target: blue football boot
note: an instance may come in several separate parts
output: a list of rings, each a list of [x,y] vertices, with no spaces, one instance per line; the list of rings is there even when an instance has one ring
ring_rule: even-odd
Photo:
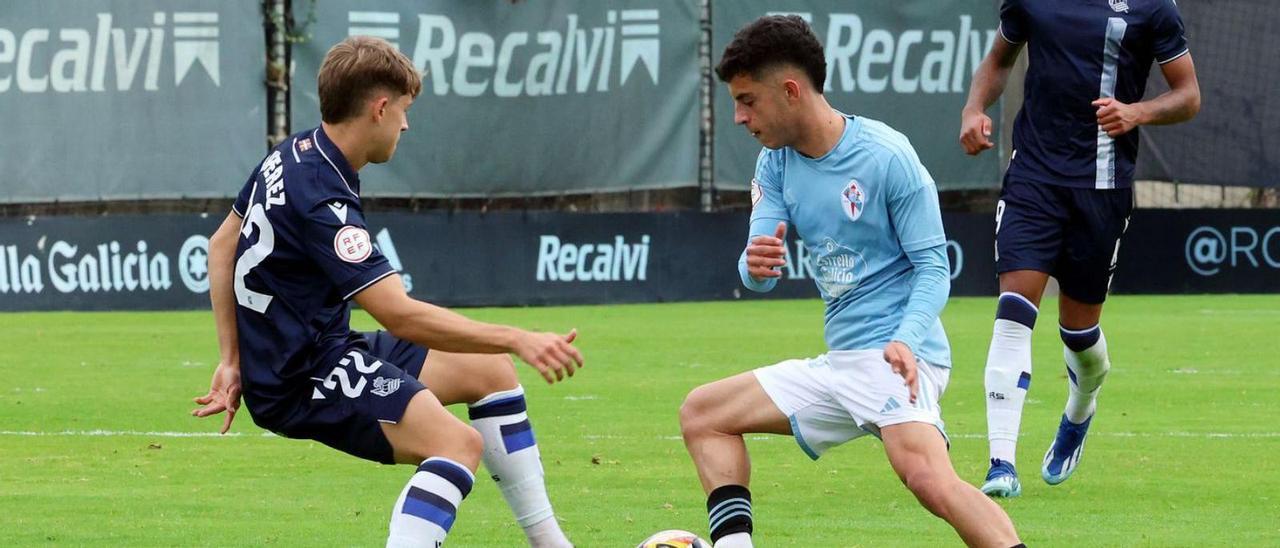
[[[1042,477],[1047,484],[1056,485],[1066,481],[1072,474],[1081,460],[1085,440],[1093,415],[1080,424],[1071,423],[1064,414],[1061,420],[1055,439],[1045,455],[1042,466]]]
[[[1018,497],[1021,493],[1021,488],[1015,467],[1012,463],[999,459],[991,459],[991,465],[985,482],[980,489],[983,493],[993,498],[1008,497]]]

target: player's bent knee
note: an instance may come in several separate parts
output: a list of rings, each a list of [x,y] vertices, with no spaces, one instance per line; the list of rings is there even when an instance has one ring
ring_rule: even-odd
[[[686,439],[699,436],[711,432],[713,421],[711,415],[714,409],[716,399],[709,385],[703,385],[696,388],[687,395],[679,410],[679,417],[682,433]]]
[[[460,422],[447,429],[438,430],[430,433],[423,433],[422,438],[426,443],[420,456],[422,460],[436,456],[448,458],[466,466],[474,472],[478,466],[483,450],[483,439],[481,435],[475,428]],[[429,438],[434,435],[436,439]]]
[[[423,391],[413,397],[400,423],[383,426],[385,434],[393,449],[397,463],[416,464],[430,457],[445,457],[456,461],[474,470],[478,465],[483,449],[483,440],[479,432],[444,409],[429,391]]]
[[[947,478],[932,470],[922,470],[908,473],[902,479],[904,483],[922,505],[936,515],[942,516],[945,508],[945,501],[950,484]]]
[[[468,383],[469,400],[478,400],[496,392],[511,390],[516,388],[519,384],[514,362],[510,356],[505,354],[498,354],[494,355],[477,355],[472,365],[473,375],[469,375],[472,381]]]
[[[491,372],[487,377],[494,391],[508,390],[513,389],[518,385],[519,381],[516,373],[514,360],[508,354],[501,354],[492,356],[492,361]]]
[[[459,449],[465,456],[469,458],[469,462],[474,462],[478,463],[484,450],[484,443],[483,438],[478,430],[468,425],[465,427]]]

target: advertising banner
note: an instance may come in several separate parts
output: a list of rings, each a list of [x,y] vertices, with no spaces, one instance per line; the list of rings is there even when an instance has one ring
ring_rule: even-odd
[[[232,196],[266,148],[266,90],[263,82],[265,49],[260,2],[253,0],[5,0],[0,3],[0,166],[0,202],[120,200]]]
[[[796,14],[808,20],[825,48],[827,69],[824,90],[830,104],[843,112],[882,121],[907,136],[941,190],[998,188],[1000,179],[999,156],[991,151],[975,158],[966,155],[959,144],[960,114],[967,97],[972,75],[997,36],[997,9],[991,0],[907,0],[887,2],[824,0],[713,0],[712,67],[719,63],[725,48],[739,29],[762,15],[779,13]],[[761,146],[743,127],[735,127],[733,102],[724,84],[717,81],[713,98],[714,128],[714,185],[720,189],[748,190]],[[994,105],[988,114],[998,121],[999,107]]]
[[[506,196],[696,186],[698,158],[698,51],[699,15],[695,0],[509,2],[505,0],[462,2],[446,0],[375,0],[361,3],[317,2],[309,41],[293,46],[295,66],[292,91],[292,126],[296,131],[320,124],[316,74],[327,49],[351,34],[381,37],[398,46],[424,74],[423,90],[410,112],[409,126],[391,163],[362,173],[367,196]]]
[[[748,219],[745,213],[574,214],[555,212],[462,213],[374,214],[370,216],[372,240],[399,272],[413,297],[448,306],[507,306],[817,297],[813,265],[801,242],[790,235],[788,264],[776,289],[764,296],[742,288],[736,266],[745,243]],[[221,216],[173,215],[0,219],[0,310],[104,310],[199,309],[208,307],[207,238],[223,220]],[[1250,210],[1136,211],[1122,243],[1112,292],[1120,293],[1280,293],[1280,217],[1275,212]],[[994,218],[985,214],[944,214],[953,296],[995,295]]]

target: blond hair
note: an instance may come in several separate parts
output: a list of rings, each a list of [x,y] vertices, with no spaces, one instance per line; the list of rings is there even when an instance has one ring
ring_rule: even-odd
[[[382,90],[416,97],[422,89],[422,76],[407,57],[384,39],[365,36],[352,36],[333,46],[327,53],[318,73],[318,90],[322,119],[325,123],[339,123],[357,115],[361,106],[375,91]]]

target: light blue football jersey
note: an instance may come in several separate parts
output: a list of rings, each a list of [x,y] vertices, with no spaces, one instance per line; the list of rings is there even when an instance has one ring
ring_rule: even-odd
[[[892,340],[905,340],[917,356],[936,366],[951,366],[949,344],[938,316],[949,292],[949,272],[945,251],[946,239],[941,219],[935,183],[905,136],[883,123],[863,117],[846,116],[844,133],[835,147],[822,157],[809,158],[789,147],[761,150],[752,187],[751,235],[773,235],[778,221],[786,221],[803,241],[811,262],[809,267],[825,303],[825,338],[829,350],[881,349]],[[908,255],[925,256],[941,279],[930,289],[933,293],[912,304],[928,309],[915,335],[901,333],[917,271]],[[756,291],[769,291],[777,280],[756,281],[746,274],[744,261],[740,266],[744,284]]]

